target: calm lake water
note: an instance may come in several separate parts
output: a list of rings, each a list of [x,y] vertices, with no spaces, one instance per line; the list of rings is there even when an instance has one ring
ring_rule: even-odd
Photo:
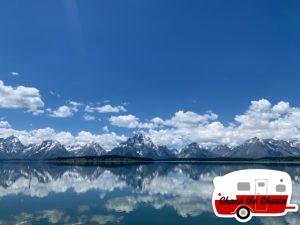
[[[278,165],[246,164],[242,165],[232,164],[188,164],[160,163],[119,166],[67,166],[35,163],[29,164],[14,163],[16,164],[0,164],[0,224],[128,224],[132,225],[155,224],[171,225],[180,224],[241,224],[232,219],[224,219],[215,217],[212,210],[211,197],[213,190],[212,180],[215,176],[222,175],[235,170],[250,168],[265,168],[282,170],[288,172],[293,180],[293,197],[292,202],[300,204],[300,165],[282,164]],[[254,218],[246,224],[280,225],[291,224],[296,225],[300,224],[300,213],[291,213],[283,217]]]

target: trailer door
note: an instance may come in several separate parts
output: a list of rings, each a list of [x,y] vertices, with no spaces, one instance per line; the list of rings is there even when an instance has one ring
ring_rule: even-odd
[[[267,197],[267,179],[256,179],[255,182],[255,193],[256,203],[255,207],[256,211],[267,211],[268,207],[268,205],[266,204],[261,204],[261,198],[263,197]]]

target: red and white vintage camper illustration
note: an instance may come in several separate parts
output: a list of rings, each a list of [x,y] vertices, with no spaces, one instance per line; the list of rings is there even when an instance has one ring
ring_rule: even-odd
[[[285,172],[273,170],[259,169],[250,169],[246,170],[241,170],[229,173],[223,176],[214,178],[213,182],[215,187],[212,199],[212,204],[214,212],[218,217],[233,217],[242,222],[247,222],[254,216],[280,216],[284,215],[288,212],[296,212],[298,209],[298,205],[290,203],[292,192],[292,181],[290,176]]]

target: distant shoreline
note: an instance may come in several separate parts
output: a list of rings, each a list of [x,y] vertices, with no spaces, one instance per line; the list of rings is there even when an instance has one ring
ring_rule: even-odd
[[[133,164],[156,163],[180,163],[197,164],[201,163],[206,164],[238,164],[242,163],[251,164],[300,164],[300,157],[292,157],[278,158],[280,157],[266,158],[253,159],[243,158],[205,158],[207,159],[199,158],[183,158],[161,159],[156,159],[136,157],[130,157],[111,155],[106,155],[104,156],[94,156],[72,157],[67,157],[48,159],[33,160],[29,159],[6,159],[0,160],[0,163],[50,163],[57,164],[80,165],[87,164],[91,165],[100,164]]]

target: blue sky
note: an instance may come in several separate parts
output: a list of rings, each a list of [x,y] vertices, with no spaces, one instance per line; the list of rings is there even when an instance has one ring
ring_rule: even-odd
[[[172,119],[177,111],[192,112],[198,115],[210,114],[209,110],[218,115],[216,120],[227,128],[232,122],[239,126],[240,121],[235,120],[236,115],[246,114],[251,107],[251,101],[266,99],[272,104],[269,109],[281,101],[288,103],[290,107],[299,106],[299,93],[300,21],[299,13],[300,3],[296,1],[115,1],[16,1],[12,0],[0,3],[0,79],[5,87],[16,88],[21,85],[38,89],[43,106],[38,108],[44,112],[37,116],[28,111],[28,107],[21,104],[17,107],[2,103],[0,98],[0,115],[3,121],[7,121],[14,130],[33,130],[51,127],[57,132],[68,131],[75,135],[82,130],[95,134],[112,133],[128,136],[139,129],[149,134],[149,125],[132,125],[128,128],[112,122],[111,117],[132,115],[142,123],[146,123],[157,116],[164,120]],[[124,107],[125,111],[101,113],[97,112],[88,113],[84,110],[86,106],[102,107],[109,104],[113,107]],[[65,117],[53,117],[55,110],[62,106],[68,106],[72,114]],[[154,129],[166,131],[179,128],[173,125],[165,124]],[[83,114],[92,116],[96,119],[87,121],[83,118]],[[244,135],[240,140],[253,135],[254,131]],[[74,101],[81,104],[75,107],[68,101]],[[199,137],[195,139],[187,136],[188,140],[202,141]],[[261,137],[267,136],[268,130],[263,130]],[[277,134],[272,136],[280,138],[286,136]],[[298,124],[293,124],[292,129],[298,129]],[[298,138],[298,131],[292,138]],[[279,118],[288,116],[282,113]]]

